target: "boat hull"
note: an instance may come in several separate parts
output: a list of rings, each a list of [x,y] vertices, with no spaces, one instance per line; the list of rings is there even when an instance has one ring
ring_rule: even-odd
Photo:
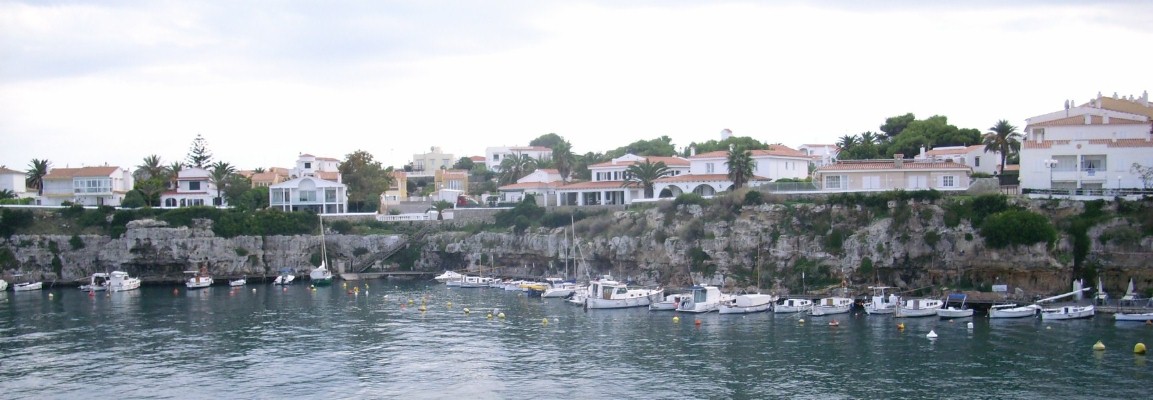
[[[1056,309],[1043,309],[1041,313],[1042,320],[1067,320],[1092,318],[1095,314],[1095,309],[1093,306],[1079,307],[1074,307],[1068,306]]]
[[[1113,318],[1117,321],[1125,321],[1142,322],[1153,321],[1153,313],[1115,313]]]
[[[649,293],[637,294],[630,293],[629,297],[605,299],[603,298],[587,298],[584,303],[586,308],[593,309],[611,309],[641,307],[646,307],[662,297],[663,290],[651,290]]]
[[[34,282],[30,283],[23,283],[14,285],[14,291],[20,292],[21,291],[28,291],[41,290],[43,283],[41,282]]]
[[[937,314],[940,318],[945,319],[962,318],[969,317],[973,316],[974,310],[972,309],[958,309],[950,307],[951,308],[937,310]]]

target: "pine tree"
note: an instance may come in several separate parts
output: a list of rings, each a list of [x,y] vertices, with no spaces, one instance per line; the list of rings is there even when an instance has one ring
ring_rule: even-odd
[[[188,166],[203,168],[211,164],[212,156],[209,150],[208,150],[206,141],[199,133],[192,143],[192,146],[186,160]]]

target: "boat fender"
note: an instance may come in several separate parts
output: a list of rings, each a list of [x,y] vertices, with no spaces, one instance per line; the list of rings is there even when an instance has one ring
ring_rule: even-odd
[[[1103,351],[1105,350],[1105,346],[1099,339],[1099,341],[1095,343],[1092,347],[1093,350],[1098,351]]]
[[[698,319],[697,318],[694,322],[694,323],[696,326],[700,326],[701,325],[701,321]]]
[[[678,316],[674,316],[673,318],[673,322],[675,323],[679,323],[680,322],[680,318]]]
[[[1146,347],[1144,343],[1137,343],[1134,347],[1134,353],[1139,355],[1143,355],[1146,354]]]

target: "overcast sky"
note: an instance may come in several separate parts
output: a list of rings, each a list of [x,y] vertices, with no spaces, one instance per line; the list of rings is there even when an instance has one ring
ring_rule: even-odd
[[[921,119],[939,113],[960,127],[986,130],[1001,118],[1023,128],[1025,118],[1059,110],[1066,98],[1082,103],[1098,93],[1136,95],[1153,88],[1148,44],[1153,43],[1153,1],[996,1],[930,2],[914,1],[545,1],[0,1],[0,164],[23,171],[33,158],[49,159],[55,167],[110,164],[131,168],[153,153],[167,162],[183,160],[196,134],[203,134],[215,158],[242,168],[292,166],[299,153],[340,158],[360,148],[386,164],[399,166],[435,145],[457,156],[482,155],[486,146],[523,145],[542,134],[556,133],[571,141],[575,152],[604,151],[667,134],[678,147],[718,138],[722,128],[772,144],[833,143],[842,135],[877,129],[887,117],[913,112]]]

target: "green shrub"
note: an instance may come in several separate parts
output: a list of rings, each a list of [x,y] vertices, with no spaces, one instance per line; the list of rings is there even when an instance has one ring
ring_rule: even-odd
[[[927,231],[923,237],[925,243],[931,247],[935,247],[940,240],[940,235],[935,231]]]
[[[353,230],[353,226],[351,222],[346,220],[337,220],[332,222],[329,226],[332,230],[340,234],[348,234]]]
[[[980,230],[981,235],[986,239],[986,244],[993,248],[1003,248],[1015,245],[1030,245],[1043,242],[1051,243],[1055,241],[1057,237],[1056,230],[1045,216],[1028,211],[1010,210],[993,214],[986,218]]]
[[[756,190],[751,190],[746,192],[744,198],[744,205],[749,206],[755,206],[760,205],[766,203],[761,192]]]
[[[868,257],[864,257],[861,262],[859,270],[860,274],[866,276],[873,274],[874,266],[873,261]]]
[[[29,210],[20,210],[5,208],[0,212],[0,237],[9,238],[19,230],[30,227],[34,224],[35,218],[33,212]]]
[[[235,247],[234,250],[235,254],[240,257],[245,257],[249,254],[247,250],[241,247]]]
[[[985,218],[989,216],[1009,209],[1006,196],[1001,194],[980,195],[973,199],[971,208],[972,212],[971,219],[973,226],[981,226]]]
[[[359,257],[369,253],[369,249],[362,247],[356,247],[353,252],[353,256]]]
[[[72,250],[79,250],[85,247],[85,242],[77,235],[75,234],[70,238],[69,242]]]

